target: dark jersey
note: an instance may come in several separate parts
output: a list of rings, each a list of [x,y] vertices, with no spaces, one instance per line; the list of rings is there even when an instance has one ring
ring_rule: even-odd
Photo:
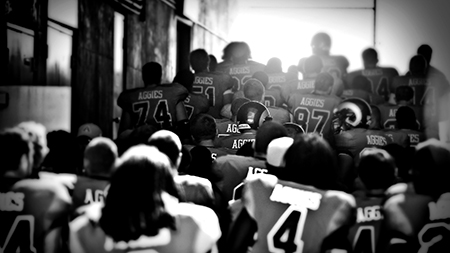
[[[0,252],[44,252],[45,238],[50,231],[55,228],[67,226],[70,209],[71,200],[67,190],[60,182],[54,180],[44,179],[25,179],[20,181],[9,179],[0,179]],[[51,249],[53,247],[59,248],[55,245],[49,245]]]
[[[225,91],[231,89],[233,86],[233,81],[230,75],[218,72],[202,72],[198,73],[195,73],[195,77],[193,85],[193,93],[205,95],[209,102],[210,107],[208,113],[212,116],[216,118],[220,118],[220,111],[224,104],[223,93],[224,95]]]
[[[327,56],[319,56],[322,60],[323,66],[322,70],[323,72],[327,72],[336,77],[342,80],[345,76],[347,73],[347,69],[349,65],[349,63],[346,57],[344,56],[333,55],[329,55]],[[302,58],[299,63],[299,69],[302,70],[304,69],[304,65],[307,58]]]
[[[210,110],[210,105],[208,100],[206,96],[199,94],[194,94],[192,93],[188,95],[189,96],[185,99],[184,103],[188,118],[189,119],[190,119],[194,116],[201,113],[206,113]]]
[[[396,131],[399,131],[407,134],[409,138],[410,147],[414,147],[418,144],[426,140],[426,137],[424,133],[422,132],[409,129],[400,129]]]
[[[222,137],[231,135],[240,134],[237,123],[228,119],[216,119],[216,125],[218,132],[218,137]]]
[[[384,205],[384,212],[385,212],[387,243],[391,242],[390,247],[402,250],[397,252],[447,252],[450,247],[449,241],[450,229],[450,193],[443,194],[436,200],[428,196],[409,193],[404,193],[395,195],[388,199]],[[396,246],[395,242],[399,243]]]
[[[378,105],[378,107],[380,111],[380,120],[381,124],[384,129],[395,129],[397,128],[396,121],[396,113],[399,107],[404,106],[399,104],[396,105],[388,103],[383,103],[385,104]],[[420,106],[407,105],[414,110],[419,129],[421,129],[423,125],[423,108]]]
[[[354,195],[356,202],[356,222],[349,231],[349,240],[352,244],[353,252],[379,252],[379,236],[382,228],[383,216],[382,204],[384,200],[384,194],[380,195],[371,195],[363,191],[358,191],[352,194]]]
[[[264,104],[266,107],[273,106],[280,107],[283,105],[284,101],[281,95],[281,91],[280,88],[272,88],[270,89],[266,89],[265,92],[264,100]]]
[[[281,107],[267,107],[268,110],[273,121],[283,124],[288,122],[292,122],[293,118],[292,114],[286,109]]]
[[[250,174],[267,173],[266,165],[265,160],[258,159],[253,157],[249,157],[233,155],[226,155],[228,156],[223,156],[216,159],[213,164],[213,169],[217,171],[223,175],[223,179],[218,183],[219,188],[221,189],[224,196],[224,198],[227,202],[231,200],[233,196],[235,189],[239,188],[239,184]]]
[[[389,144],[393,142],[391,138],[382,131],[378,130],[372,130],[360,128],[355,128],[335,135],[335,143],[338,154],[346,154],[352,157],[354,162],[357,164],[359,163],[360,155],[362,151],[368,148],[380,148]]]
[[[177,122],[176,115],[176,106],[179,102],[183,102],[189,94],[185,87],[177,83],[170,83],[172,84],[153,85],[142,88],[138,88],[130,90],[127,90],[121,93],[117,101],[118,106],[131,115],[131,126],[139,126],[145,124],[152,125],[160,129],[165,128],[169,128]]]
[[[353,81],[355,77],[360,75],[366,77],[370,81],[372,93],[381,96],[387,102],[390,93],[395,93],[395,90],[390,90],[394,77],[399,75],[397,70],[393,68],[375,67],[375,68],[359,70],[351,72],[347,74],[346,79],[347,87],[349,87]]]
[[[410,147],[410,139],[407,133],[403,131],[394,130],[388,129],[383,129],[385,130],[381,130],[392,140],[392,143],[395,143],[405,148]]]
[[[264,71],[265,65],[263,64],[252,61],[248,61],[247,63],[243,64],[237,64],[229,66],[227,66],[220,70],[223,72],[230,75],[234,80],[234,85],[233,89],[234,91],[238,91],[242,90],[242,88],[245,82],[252,77],[254,73],[260,71]]]
[[[291,94],[286,102],[289,110],[293,115],[293,122],[300,125],[307,133],[316,132],[327,138],[331,133],[331,120],[334,110],[339,104],[341,99],[333,95],[328,96],[324,96],[313,94]]]
[[[235,153],[238,150],[247,142],[254,142],[255,140],[256,132],[254,131],[249,131],[251,132],[246,132],[244,133],[221,137],[219,139],[222,147],[224,147],[230,150]]]
[[[209,146],[205,146],[211,153],[211,158],[213,159],[217,159],[218,157],[225,156],[225,155],[232,154],[233,152],[223,147],[213,146],[214,147]],[[189,151],[192,151],[190,150],[196,146],[193,145],[182,145]]]
[[[285,73],[281,72],[283,73],[273,73],[267,74],[268,76],[268,82],[265,88],[267,89],[278,88],[280,89],[282,87],[293,78]]]
[[[109,180],[105,178],[92,178],[88,177],[78,176],[74,188],[72,195],[72,200],[73,204],[72,208],[75,209],[81,206],[97,202],[103,203],[106,197],[109,186]]]
[[[345,228],[354,222],[355,199],[351,195],[338,191],[325,191],[291,182],[279,180],[275,176],[262,174],[252,176],[246,180],[244,187],[243,202],[250,215],[257,223],[257,238],[251,252],[324,252],[328,249],[339,248],[333,241],[330,236],[336,236],[341,239],[346,237],[348,230]],[[343,233],[340,237],[336,233]]]

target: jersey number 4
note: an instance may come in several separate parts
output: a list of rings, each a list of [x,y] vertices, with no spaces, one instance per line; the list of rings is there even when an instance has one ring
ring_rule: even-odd
[[[18,215],[14,221],[12,226],[9,231],[2,247],[0,247],[0,252],[8,253],[23,252],[27,252],[27,253],[31,252],[36,253],[36,250],[33,243],[34,227],[35,222],[34,221],[34,216],[30,215]]]
[[[289,206],[286,211],[282,214],[273,227],[267,235],[268,248],[270,252],[279,253],[291,253],[295,252],[300,253],[302,252],[304,243],[301,239],[302,235],[307,214],[307,209],[303,207],[299,207]]]
[[[159,123],[161,128],[171,127],[172,117],[168,108],[168,103],[166,99],[162,99],[160,100],[159,100],[155,110],[154,109],[153,119],[158,123]],[[140,126],[146,123],[147,122],[148,114],[151,108],[150,107],[150,102],[148,101],[138,101],[140,102],[133,103],[133,112],[137,113],[138,115],[138,120],[136,126]]]

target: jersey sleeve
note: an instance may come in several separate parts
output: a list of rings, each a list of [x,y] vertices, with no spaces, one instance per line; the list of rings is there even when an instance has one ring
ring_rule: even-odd
[[[195,237],[194,248],[193,252],[207,252],[213,248],[222,234],[220,229],[219,222],[217,215],[214,213],[212,209],[205,207],[191,204],[187,203],[180,203],[178,208],[183,209],[183,213],[187,214],[193,218],[198,227],[197,235]]]
[[[174,83],[172,88],[173,94],[171,95],[174,95],[176,97],[177,103],[185,101],[189,94],[186,88],[181,85],[177,83]]]

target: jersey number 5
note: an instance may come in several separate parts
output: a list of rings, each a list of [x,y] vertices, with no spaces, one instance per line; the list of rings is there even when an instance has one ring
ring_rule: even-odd
[[[303,207],[299,207],[289,206],[286,211],[282,214],[273,227],[267,235],[268,248],[270,252],[277,253],[289,253],[293,252],[300,253],[302,252],[304,243],[301,239],[307,214],[307,209]]]
[[[12,226],[9,231],[2,247],[0,247],[0,252],[9,253],[21,252],[25,252],[30,253],[30,252],[37,253],[33,243],[34,227],[34,216],[30,215],[18,215],[14,221]]]

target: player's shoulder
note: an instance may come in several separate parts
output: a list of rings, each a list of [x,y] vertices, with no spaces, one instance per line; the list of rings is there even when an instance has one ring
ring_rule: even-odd
[[[189,203],[179,203],[175,213],[179,218],[184,219],[189,219],[193,221],[198,228],[200,230],[211,237],[214,240],[218,240],[221,235],[221,232],[218,218],[214,211],[210,208],[200,205]]]
[[[67,205],[71,204],[71,198],[69,194],[68,190],[65,185],[61,182],[57,180],[49,178],[41,178],[39,179],[26,179],[18,181],[11,189],[13,191],[19,191],[26,192],[32,194],[32,198],[38,202],[43,201],[43,199],[54,201],[67,204]]]
[[[174,181],[178,184],[185,185],[192,187],[204,188],[208,190],[209,192],[211,188],[211,192],[212,191],[212,187],[211,183],[208,179],[196,176],[190,175],[179,175],[174,177]]]
[[[341,191],[333,190],[329,190],[324,193],[324,199],[336,201],[340,203],[341,203],[342,207],[347,208],[352,208],[356,207],[356,201],[354,196],[348,193]]]
[[[397,70],[398,69],[396,69],[392,67],[379,67],[383,72],[383,74],[388,75],[394,76],[398,76],[399,74]]]
[[[261,186],[267,188],[274,187],[278,182],[278,178],[275,176],[270,174],[260,173],[256,173],[258,174],[254,174],[248,175],[246,179],[245,178],[245,183],[246,187],[252,187]]]
[[[249,66],[260,69],[264,69],[266,65],[255,61],[249,60],[247,63]]]
[[[348,73],[347,74],[347,79],[351,79],[355,77],[363,74],[363,69],[358,69],[360,70],[355,70]]]

